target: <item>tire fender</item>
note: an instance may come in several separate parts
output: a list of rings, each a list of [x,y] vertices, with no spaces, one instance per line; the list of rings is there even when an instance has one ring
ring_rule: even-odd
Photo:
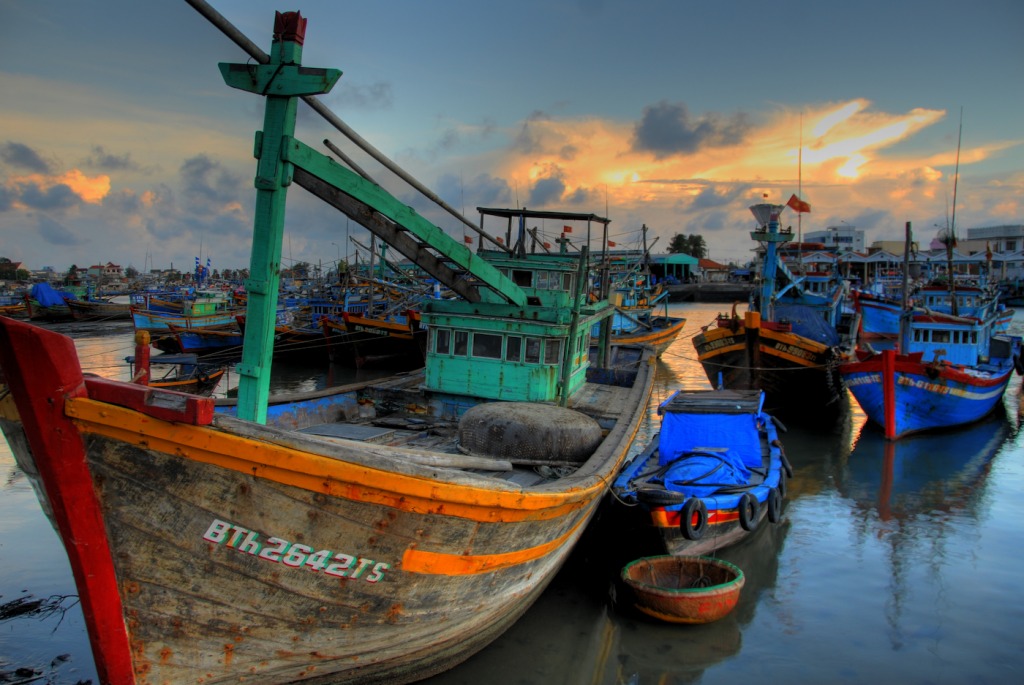
[[[699,498],[693,497],[685,502],[680,514],[680,530],[685,538],[693,541],[701,539],[706,530],[708,519],[708,514],[706,504]]]
[[[752,532],[757,528],[758,523],[759,503],[756,497],[752,494],[748,492],[743,494],[740,500],[738,508],[740,525],[745,531]]]

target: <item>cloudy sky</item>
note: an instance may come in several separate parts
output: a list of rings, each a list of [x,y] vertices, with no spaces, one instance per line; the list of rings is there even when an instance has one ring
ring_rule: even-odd
[[[956,229],[1024,223],[1024,3],[1019,0],[748,1],[536,0],[496,3],[477,0],[310,0],[292,7],[267,0],[211,0],[217,10],[268,53],[275,10],[300,10],[309,21],[303,63],[341,69],[345,75],[323,101],[349,126],[474,222],[478,206],[563,210],[607,215],[618,247],[638,246],[643,224],[660,252],[676,233],[703,235],[715,260],[746,261],[751,250],[749,205],[767,198],[782,204],[795,192],[811,205],[811,213],[783,218],[805,232],[847,223],[866,230],[868,240],[901,239],[908,220],[923,243],[951,219],[960,114],[963,121],[955,215]],[[0,255],[36,268],[115,262],[124,266],[190,269],[198,255],[220,269],[247,266],[254,202],[252,140],[263,119],[261,98],[224,86],[216,63],[246,61],[248,57],[183,0],[0,0]],[[353,252],[363,230],[297,187],[289,196],[285,260],[328,263]],[[458,237],[464,232],[457,220],[435,212],[302,104],[297,136],[318,150],[327,137],[406,202]],[[538,225],[549,238],[560,232],[560,225]]]

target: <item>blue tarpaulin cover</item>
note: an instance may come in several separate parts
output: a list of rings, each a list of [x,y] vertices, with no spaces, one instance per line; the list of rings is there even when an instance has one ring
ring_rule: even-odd
[[[65,304],[64,296],[52,288],[48,283],[42,282],[33,285],[30,292],[30,297],[36,300],[41,306],[48,307],[63,305]]]
[[[708,453],[695,453],[689,456],[685,456],[667,468],[663,478],[663,484],[666,489],[683,493],[688,496],[707,497],[713,495],[723,487],[746,485],[750,482],[751,474],[737,454],[727,450],[722,452]]]
[[[774,315],[776,321],[788,321],[792,326],[792,331],[798,335],[831,346],[840,344],[840,336],[834,327],[823,319],[821,315],[813,308],[800,305],[776,305]]]
[[[701,393],[676,393],[658,408],[662,416],[662,426],[659,438],[659,464],[668,464],[686,453],[705,450],[726,449],[748,467],[763,467],[760,439],[757,423],[762,397],[760,391],[718,391],[713,405]]]

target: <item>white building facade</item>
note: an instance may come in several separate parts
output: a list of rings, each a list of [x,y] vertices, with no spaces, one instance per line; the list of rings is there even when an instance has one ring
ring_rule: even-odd
[[[840,226],[829,226],[825,230],[808,232],[804,234],[804,241],[823,243],[828,250],[838,253],[851,251],[858,252],[863,252],[865,248],[865,232],[851,225],[842,225]]]

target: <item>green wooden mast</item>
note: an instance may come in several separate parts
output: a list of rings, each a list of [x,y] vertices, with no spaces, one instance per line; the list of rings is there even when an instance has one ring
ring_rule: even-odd
[[[261,423],[266,422],[271,362],[275,329],[287,186],[291,184],[293,167],[282,155],[286,142],[295,132],[297,97],[329,92],[341,75],[339,70],[301,67],[301,58],[306,22],[299,12],[276,13],[270,62],[264,65],[220,63],[219,67],[226,84],[232,87],[266,96],[266,104],[263,130],[256,133],[255,152],[258,162],[255,184],[257,194],[249,279],[245,282],[248,298],[243,357],[237,369],[239,375],[238,414],[240,418]]]

